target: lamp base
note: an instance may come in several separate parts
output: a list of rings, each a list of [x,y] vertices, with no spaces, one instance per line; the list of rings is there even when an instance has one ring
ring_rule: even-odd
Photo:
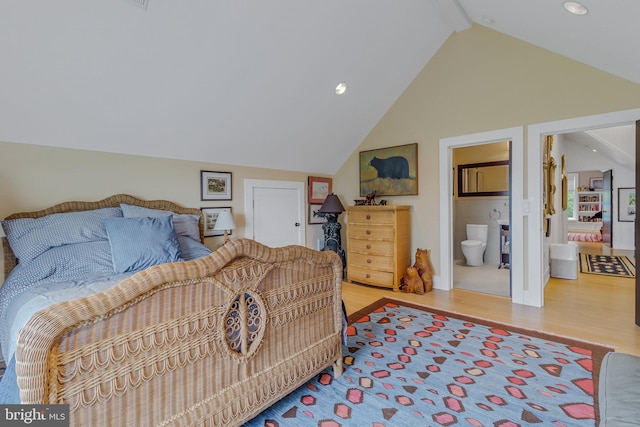
[[[346,271],[346,254],[344,250],[341,246],[341,238],[340,234],[341,224],[336,221],[337,215],[333,217],[328,217],[328,222],[324,223],[322,227],[324,232],[324,247],[322,251],[330,250],[336,252],[339,256],[342,262],[343,268],[343,279]]]

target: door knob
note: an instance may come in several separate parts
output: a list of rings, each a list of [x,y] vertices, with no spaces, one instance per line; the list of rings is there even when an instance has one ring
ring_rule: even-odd
[[[298,223],[297,221],[294,225],[297,227],[301,226],[300,225],[299,221]]]

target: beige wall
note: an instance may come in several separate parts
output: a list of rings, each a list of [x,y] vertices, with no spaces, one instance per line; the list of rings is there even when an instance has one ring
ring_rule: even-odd
[[[114,194],[125,193],[145,199],[161,199],[170,200],[187,207],[231,207],[237,227],[232,237],[244,236],[244,179],[256,179],[294,181],[307,183],[306,173],[221,165],[213,163],[185,161],[40,146],[0,142],[0,218],[4,218],[11,213],[43,209],[57,203],[74,200],[99,200]],[[232,201],[200,201],[200,170],[232,172]],[[317,238],[322,236],[321,225],[306,224],[306,245],[315,249]],[[215,249],[223,242],[221,237],[205,238],[207,246]]]
[[[640,85],[627,81],[475,24],[471,29],[451,36],[340,169],[334,178],[334,189],[349,205],[359,196],[358,151],[417,142],[419,146],[419,196],[385,197],[393,205],[407,204],[415,207],[412,213],[412,253],[417,247],[431,249],[434,266],[440,266],[439,239],[440,220],[438,204],[439,190],[439,140],[443,138],[635,108],[640,107]],[[513,171],[525,174],[525,189],[527,184],[526,171]]]

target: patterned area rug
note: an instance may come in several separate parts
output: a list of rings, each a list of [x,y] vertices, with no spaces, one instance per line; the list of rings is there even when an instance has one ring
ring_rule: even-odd
[[[429,425],[434,426],[515,426],[528,425],[561,426],[595,426],[597,421],[597,379],[602,358],[610,348],[522,329],[390,299],[384,299],[351,316],[347,346],[344,353],[345,374],[334,379],[328,369],[245,425],[274,427],[289,426],[365,426],[380,427]]]
[[[635,263],[625,256],[617,256],[601,255],[580,253],[580,272],[585,273],[596,274],[631,278],[635,277],[636,270]]]

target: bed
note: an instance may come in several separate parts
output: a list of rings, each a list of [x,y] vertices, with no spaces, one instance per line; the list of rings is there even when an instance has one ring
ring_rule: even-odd
[[[585,222],[569,221],[567,237],[568,241],[583,242],[602,242],[602,222]]]
[[[168,201],[144,201],[128,195],[118,195],[96,202],[66,202],[42,211],[13,214],[2,222],[6,236],[3,241],[6,281],[0,289],[0,346],[9,365],[0,390],[10,386],[11,368],[19,386],[19,400],[26,404],[69,404],[71,425],[241,425],[327,367],[333,366],[335,377],[342,373],[342,346],[341,261],[334,252],[321,252],[298,246],[272,249],[249,239],[235,239],[212,253],[202,243],[204,232],[201,210],[184,208]]]

